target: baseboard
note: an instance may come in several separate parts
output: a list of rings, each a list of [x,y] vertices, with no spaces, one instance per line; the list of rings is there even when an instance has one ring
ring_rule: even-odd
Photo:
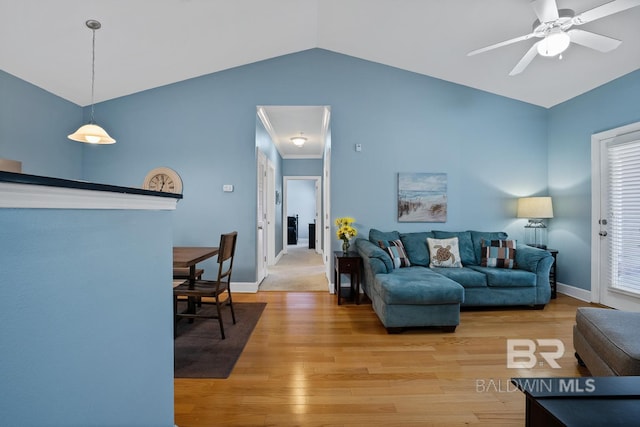
[[[557,292],[577,299],[586,302],[591,302],[591,291],[560,283],[557,283]]]
[[[255,282],[232,282],[231,285],[231,289],[233,293],[257,293],[258,291],[258,284]]]

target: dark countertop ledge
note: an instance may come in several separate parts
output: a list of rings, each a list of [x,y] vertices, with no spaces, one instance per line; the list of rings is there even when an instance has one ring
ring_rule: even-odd
[[[183,194],[178,194],[146,190],[139,188],[127,187],[95,183],[83,181],[33,175],[19,173],[0,171],[0,182],[10,183],[35,185],[64,188],[120,193],[141,195],[179,199],[183,198]]]

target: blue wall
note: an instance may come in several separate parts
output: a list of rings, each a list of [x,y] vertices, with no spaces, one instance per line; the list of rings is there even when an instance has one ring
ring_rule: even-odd
[[[71,179],[82,179],[82,154],[83,144],[67,140],[67,135],[74,132],[82,124],[82,108],[0,70],[0,157],[22,162],[22,169],[24,173]]]
[[[238,262],[234,271],[235,281],[255,282],[256,138],[256,105],[329,105],[332,110],[332,216],[352,215],[365,233],[370,228],[417,230],[430,228],[453,229],[504,229],[518,233],[522,227],[516,227],[514,197],[545,190],[547,185],[546,109],[421,75],[319,49],[313,49],[173,84],[99,104],[99,116],[119,143],[108,147],[87,147],[84,162],[86,180],[124,185],[140,185],[147,171],[157,166],[170,166],[180,173],[184,182],[184,197],[175,216],[174,240],[178,244],[214,244],[217,235],[232,228],[239,231]],[[449,221],[445,224],[397,224],[396,219],[396,173],[421,171],[449,173]],[[234,193],[222,193],[222,184],[235,184]],[[355,143],[363,143],[363,151],[357,154],[353,148]]]
[[[550,222],[549,244],[559,249],[558,262],[558,280],[562,283],[589,290],[591,286],[590,269],[584,267],[590,265],[591,249],[591,226],[598,218],[591,218],[591,135],[599,132],[640,121],[640,71],[636,71],[550,109],[548,122],[549,178],[550,195],[553,196],[554,210],[554,217]]]
[[[3,92],[11,93],[11,102],[2,97],[1,156],[25,161],[25,172],[77,178],[80,168],[83,180],[139,187],[147,171],[160,165],[175,168],[184,180],[184,196],[174,216],[174,244],[216,244],[219,234],[232,228],[240,231],[239,258],[234,280],[255,282],[256,139],[261,127],[256,124],[256,105],[329,105],[332,112],[332,217],[353,215],[362,235],[371,227],[407,231],[430,229],[503,229],[520,239],[525,221],[515,219],[515,197],[552,193],[557,217],[550,221],[549,243],[561,250],[559,276],[562,283],[589,288],[589,272],[581,266],[590,259],[590,163],[589,138],[592,133],[638,120],[638,71],[549,110],[455,84],[320,49],[313,49],[216,73],[97,104],[96,116],[119,142],[113,146],[82,146],[83,156],[65,135],[80,124],[78,107],[5,74],[0,74]],[[397,223],[397,172],[443,172],[448,174],[449,217],[445,224]],[[47,126],[34,131],[38,138],[19,137],[22,127],[36,112]],[[16,99],[29,99],[22,114],[5,119]],[[61,150],[48,151],[52,134],[60,135]],[[278,176],[285,175],[286,162],[277,160]],[[222,193],[222,184],[235,184],[234,193]],[[61,117],[49,121],[47,113],[62,110]],[[362,143],[362,153],[353,149],[355,143]]]
[[[283,176],[316,176],[323,177],[323,159],[285,159],[283,162]]]
[[[173,426],[173,336],[171,274],[171,213],[167,211],[136,211],[37,209],[0,209],[0,325],[0,390],[0,424],[10,426],[123,426]]]

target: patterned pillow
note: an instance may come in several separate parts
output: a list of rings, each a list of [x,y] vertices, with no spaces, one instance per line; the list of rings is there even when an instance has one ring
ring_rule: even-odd
[[[384,241],[382,240],[378,241],[378,245],[388,253],[391,258],[394,268],[410,267],[411,265],[401,240],[394,240]]]
[[[429,267],[432,268],[437,267],[460,268],[463,266],[461,260],[459,250],[459,241],[457,237],[443,239],[427,238],[427,242],[430,256],[430,262]]]
[[[504,268],[511,269],[515,267],[516,240],[486,240],[482,239],[482,252],[481,265],[487,267]]]

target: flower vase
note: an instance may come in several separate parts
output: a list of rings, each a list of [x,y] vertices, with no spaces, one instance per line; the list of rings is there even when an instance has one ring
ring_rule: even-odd
[[[344,254],[347,254],[349,250],[350,245],[349,240],[343,240],[342,249]]]

